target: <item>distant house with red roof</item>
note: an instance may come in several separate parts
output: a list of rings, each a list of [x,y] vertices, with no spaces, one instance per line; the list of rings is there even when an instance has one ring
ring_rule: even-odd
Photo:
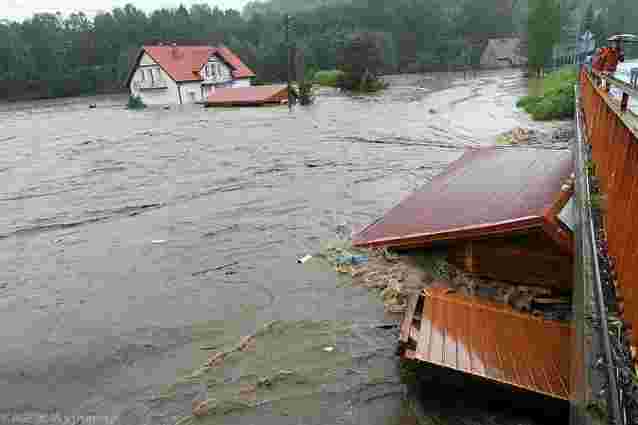
[[[142,46],[134,64],[129,73],[126,84],[132,95],[140,96],[144,103],[149,105],[184,104],[203,102],[218,88],[249,87],[255,74],[229,49],[225,47],[197,46],[179,46],[173,45]]]

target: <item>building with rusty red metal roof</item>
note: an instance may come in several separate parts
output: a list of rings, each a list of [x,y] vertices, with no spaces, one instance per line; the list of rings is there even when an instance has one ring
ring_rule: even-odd
[[[161,45],[142,47],[130,72],[126,83],[132,95],[140,96],[145,104],[182,104],[204,102],[210,94],[218,88],[247,87],[251,86],[251,78],[256,75],[229,49],[225,47]]]
[[[572,234],[569,210],[572,191],[569,182],[573,167],[571,153],[567,151],[492,147],[470,150],[429,183],[409,196],[379,219],[354,236],[353,245],[361,247],[386,247],[398,249],[409,249],[435,246],[447,249],[449,261],[469,273],[483,277],[523,284],[548,286],[567,291],[572,287]]]
[[[207,107],[216,106],[257,106],[271,104],[282,104],[287,102],[288,94],[287,85],[267,85],[265,86],[260,86],[236,88],[230,88],[218,89],[211,93],[205,103]]]
[[[427,363],[443,370],[451,369],[491,382],[563,401],[569,400],[571,330],[568,322],[558,317],[544,317],[535,301],[557,304],[569,299],[573,286],[573,221],[571,217],[573,182],[572,152],[555,150],[490,147],[470,150],[429,183],[410,195],[381,218],[354,236],[354,245],[361,247],[389,247],[399,250],[439,250],[447,253],[448,263],[463,271],[463,281],[470,285],[462,289],[452,281],[439,278],[409,299],[400,334],[400,352],[403,358]],[[511,298],[513,293],[531,302],[515,304]],[[502,293],[491,298],[477,288],[483,285],[495,294]],[[533,291],[544,294],[542,299],[523,294]]]

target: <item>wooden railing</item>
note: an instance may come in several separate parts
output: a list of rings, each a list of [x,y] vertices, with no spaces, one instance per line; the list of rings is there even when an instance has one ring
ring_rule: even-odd
[[[137,81],[133,83],[134,87],[138,89],[144,90],[151,89],[163,89],[168,87],[166,80],[161,79],[159,80],[153,80]]]
[[[611,74],[601,73],[592,70],[591,76],[594,83],[602,88],[608,94],[612,86],[615,87],[622,91],[622,96],[620,102],[620,112],[622,113],[627,112],[630,98],[638,99],[638,87],[632,85],[615,77]]]
[[[626,108],[629,96],[638,96],[638,91],[627,84],[610,76],[590,73],[582,71],[580,81],[581,97],[584,114],[584,126],[585,138],[591,146],[592,158],[595,168],[595,174],[599,181],[602,195],[601,201],[604,213],[604,223],[610,254],[614,267],[612,275],[617,291],[620,311],[624,321],[629,325],[632,347],[638,344],[638,117]],[[622,90],[624,94],[620,102],[609,95],[609,87],[615,86]],[[601,81],[607,86],[602,88]]]

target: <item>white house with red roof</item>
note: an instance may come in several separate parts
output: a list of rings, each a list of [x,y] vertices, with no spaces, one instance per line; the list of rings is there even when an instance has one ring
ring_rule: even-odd
[[[149,105],[188,104],[203,102],[219,87],[227,88],[232,87],[249,87],[255,74],[231,51],[226,47],[196,46],[179,46],[169,45],[146,46],[142,47],[130,72],[126,84],[132,95],[140,97],[144,103]]]

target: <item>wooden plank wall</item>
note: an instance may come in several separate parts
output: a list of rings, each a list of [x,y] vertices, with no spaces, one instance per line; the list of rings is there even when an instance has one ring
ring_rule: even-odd
[[[635,135],[625,124],[629,117],[620,118],[620,112],[615,100],[611,100],[605,91],[595,86],[587,73],[583,72],[581,76],[581,92],[585,121],[585,129],[587,140],[592,145],[592,157],[604,197],[604,221],[609,247],[609,253],[614,262],[617,275],[617,288],[622,301],[623,317],[633,328],[632,345],[637,345],[638,315],[638,140]]]
[[[523,235],[499,237],[465,242],[449,248],[448,261],[468,273],[481,277],[523,285],[542,286],[553,288],[559,291],[571,291],[573,283],[573,265],[571,256],[562,252],[550,238],[546,236],[542,230],[535,230]]]

